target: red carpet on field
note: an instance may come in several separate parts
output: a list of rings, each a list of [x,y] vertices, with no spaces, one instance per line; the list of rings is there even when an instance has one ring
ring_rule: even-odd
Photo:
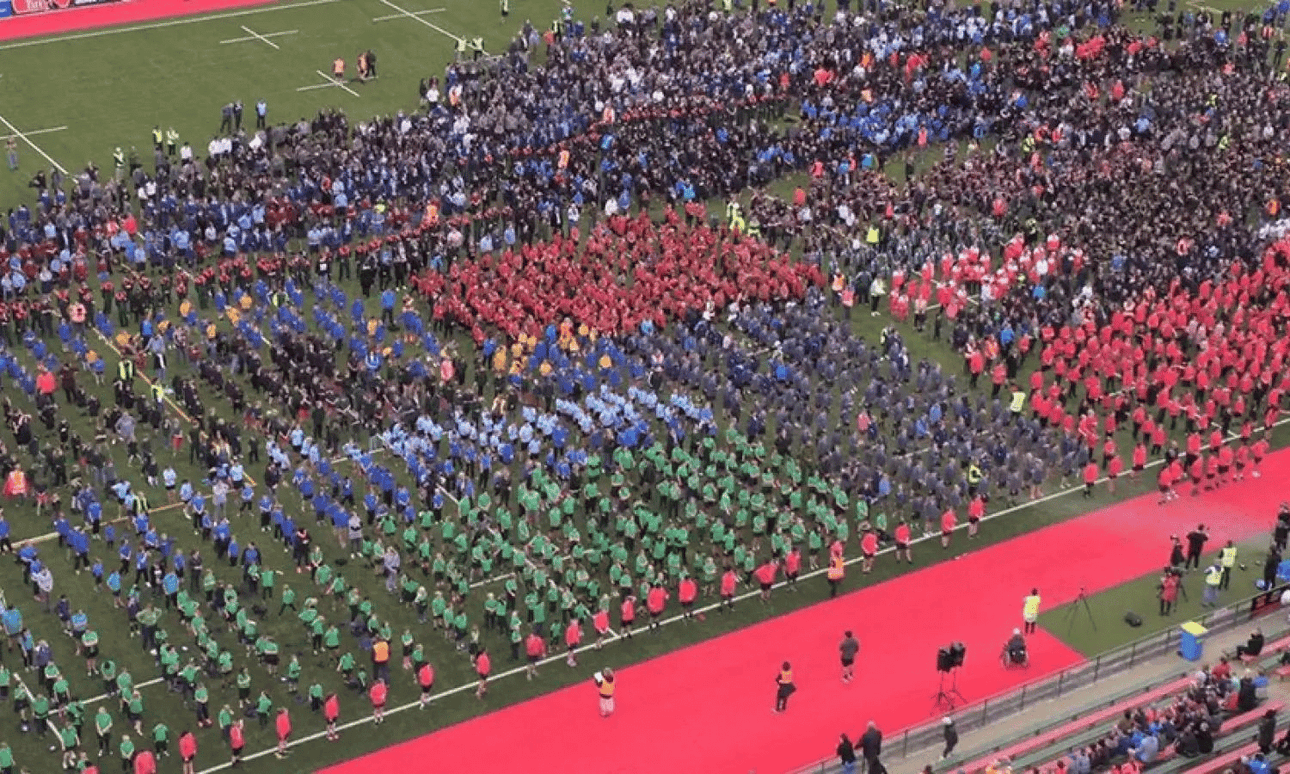
[[[8,41],[165,19],[241,8],[250,6],[267,4],[273,0],[123,0],[99,5],[77,7],[0,19],[0,41]]]
[[[1230,539],[1241,541],[1271,530],[1282,482],[1290,480],[1290,452],[1281,452],[1267,459],[1262,477],[1226,487],[1220,491],[1159,506],[1155,495],[1148,495],[984,549],[704,643],[618,671],[618,711],[611,719],[600,719],[590,673],[604,665],[614,666],[615,647],[581,658],[588,682],[489,714],[331,768],[326,774],[359,774],[405,770],[470,771],[480,767],[535,772],[774,774],[792,771],[830,754],[841,731],[857,737],[871,718],[889,732],[933,718],[936,649],[955,640],[967,644],[968,658],[958,685],[968,702],[978,700],[1079,662],[1082,657],[1042,630],[1031,639],[1032,668],[1005,671],[998,662],[999,649],[1020,621],[1022,597],[1038,585],[1046,609],[1072,601],[1083,586],[1092,594],[1157,569],[1167,561],[1170,534],[1186,532],[1202,520],[1211,528],[1211,549]],[[855,683],[840,684],[837,646],[845,629],[852,629],[863,644]],[[775,674],[784,659],[792,662],[798,688],[785,715],[772,714]],[[847,583],[862,583],[858,569],[849,568]],[[939,552],[941,547],[920,544],[915,552]],[[954,548],[963,549],[965,538],[956,534]],[[564,664],[550,664],[545,670],[565,670]]]

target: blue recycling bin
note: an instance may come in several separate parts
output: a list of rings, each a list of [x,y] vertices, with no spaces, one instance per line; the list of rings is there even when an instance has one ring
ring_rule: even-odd
[[[1200,661],[1203,656],[1203,638],[1207,633],[1207,629],[1196,622],[1187,622],[1180,626],[1181,633],[1179,653],[1184,659],[1195,662]]]
[[[1276,578],[1278,582],[1284,583],[1290,580],[1290,560],[1282,560],[1279,564],[1277,568]]]

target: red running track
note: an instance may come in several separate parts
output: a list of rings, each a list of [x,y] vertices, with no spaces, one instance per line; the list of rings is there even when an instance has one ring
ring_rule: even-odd
[[[177,17],[195,15],[267,4],[273,0],[122,0],[99,5],[78,7],[0,19],[0,41],[8,41],[122,25],[133,24]]]
[[[360,774],[423,770],[429,760],[436,771],[476,771],[482,763],[498,771],[706,774],[791,771],[829,754],[842,730],[856,738],[870,718],[889,731],[929,719],[938,679],[934,667],[937,648],[955,639],[966,643],[969,655],[958,688],[972,702],[1079,662],[1081,656],[1042,630],[1031,639],[1032,668],[1004,671],[996,659],[1003,642],[1020,623],[1022,596],[1038,585],[1047,608],[1073,601],[1082,585],[1092,594],[1159,568],[1167,559],[1170,534],[1187,531],[1203,520],[1211,529],[1213,549],[1227,539],[1247,540],[1272,528],[1280,482],[1290,480],[1290,452],[1270,456],[1260,477],[1196,498],[1185,497],[1162,508],[1150,494],[802,610],[618,671],[618,712],[608,721],[599,717],[591,680],[327,769],[325,774]],[[836,648],[844,629],[853,629],[863,644],[855,683],[840,684]],[[772,714],[775,674],[782,660],[792,661],[798,689],[784,715]],[[601,655],[583,655],[585,673],[613,662],[613,646]],[[923,554],[941,548],[919,545]],[[853,568],[847,580],[858,582]]]

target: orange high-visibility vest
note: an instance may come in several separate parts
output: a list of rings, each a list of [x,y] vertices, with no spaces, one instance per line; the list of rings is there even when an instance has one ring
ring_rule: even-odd
[[[827,576],[830,581],[840,580],[844,577],[845,571],[844,558],[840,555],[831,555]]]
[[[28,491],[27,482],[24,471],[17,469],[8,474],[4,489],[4,495],[12,497],[25,496]]]

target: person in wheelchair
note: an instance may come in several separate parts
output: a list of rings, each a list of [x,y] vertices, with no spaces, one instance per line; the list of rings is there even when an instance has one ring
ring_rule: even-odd
[[[1013,634],[1004,646],[1004,657],[1009,665],[1019,665],[1024,666],[1028,664],[1028,658],[1026,642],[1024,637],[1019,629],[1014,629]]]

